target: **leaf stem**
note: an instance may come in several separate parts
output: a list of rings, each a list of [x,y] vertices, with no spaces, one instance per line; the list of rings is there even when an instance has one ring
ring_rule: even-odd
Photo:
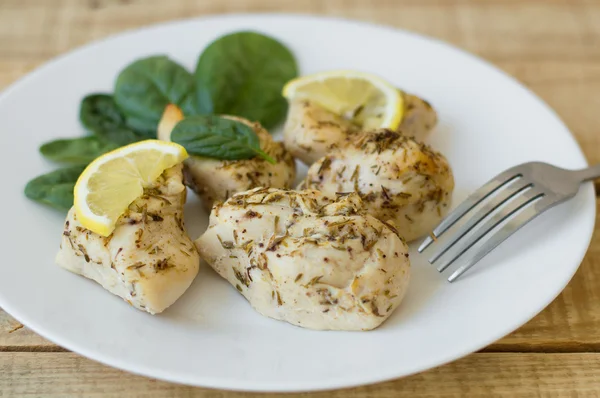
[[[260,157],[264,159],[271,164],[276,164],[276,160],[260,149],[253,149]]]

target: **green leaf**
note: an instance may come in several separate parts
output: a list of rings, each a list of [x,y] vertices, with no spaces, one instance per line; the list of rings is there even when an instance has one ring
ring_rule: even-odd
[[[236,121],[212,115],[205,116],[191,116],[179,122],[172,131],[171,140],[185,147],[189,154],[227,160],[234,160],[249,159],[258,155],[271,163],[276,163],[273,159],[261,150],[259,138],[251,127],[243,123]]]
[[[27,198],[42,203],[46,204],[58,209],[68,211],[73,204],[73,192],[76,181],[85,168],[85,166],[74,166],[56,170],[47,174],[42,175],[28,182],[25,188],[24,192]]]
[[[226,35],[212,42],[200,56],[195,73],[197,110],[204,113],[229,114],[243,117],[253,121],[258,121],[267,129],[272,128],[284,119],[287,109],[287,101],[283,98],[281,93],[285,83],[297,76],[297,66],[293,55],[284,45],[274,39],[258,33],[245,31]]]
[[[99,156],[103,154],[119,147],[119,145],[94,136],[81,137],[70,139],[59,139],[43,144],[40,148],[40,152],[43,156],[52,161],[76,164],[87,164]]]
[[[183,111],[184,115],[205,115],[213,113],[212,108],[212,103],[210,98],[206,92],[202,93],[198,92],[194,89],[182,102],[180,105],[181,110]]]
[[[193,111],[193,107],[189,106],[190,96],[194,96],[194,80],[192,75],[183,67],[164,56],[154,56],[137,60],[125,68],[119,75],[116,81],[114,99],[121,111],[125,114],[128,126],[146,131],[153,131],[155,137],[158,123],[166,106],[170,103],[178,105],[186,102],[188,112]]]
[[[85,128],[97,136],[120,145],[126,145],[147,138],[152,138],[152,132],[148,133],[147,131],[130,127],[126,123],[125,117],[117,106],[112,95],[97,93],[86,96],[82,101],[80,107],[80,120]]]
[[[156,139],[157,137],[157,126],[154,121],[149,121],[145,119],[141,118],[133,117],[128,117],[126,121],[127,127],[139,132],[141,136],[142,135],[147,138]]]

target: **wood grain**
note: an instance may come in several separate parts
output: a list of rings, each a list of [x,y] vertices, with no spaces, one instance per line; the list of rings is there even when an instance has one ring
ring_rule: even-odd
[[[57,351],[62,349],[54,344],[41,337],[26,327],[19,328],[21,324],[5,312],[0,309],[0,352],[7,351]]]
[[[600,390],[600,354],[595,353],[573,354],[521,354],[507,353],[495,354],[483,353],[470,356],[439,368],[399,380],[358,388],[307,394],[291,394],[285,396],[292,398],[309,398],[420,397],[470,397],[509,394],[519,391],[518,397],[560,396],[597,397]],[[67,397],[92,396],[115,397],[158,397],[245,398],[265,396],[261,394],[228,392],[181,386],[127,374],[70,353],[0,353],[0,393],[5,392],[7,397],[20,396]]]
[[[435,37],[481,56],[521,81],[550,105],[574,133],[590,162],[600,162],[600,49],[600,2],[577,0],[231,0],[224,1],[153,0],[0,0],[0,90],[53,57],[94,40],[125,30],[176,19],[229,12],[296,12],[344,17],[390,25]],[[357,397],[520,396],[600,396],[600,236],[597,232],[579,271],[561,295],[537,317],[512,334],[486,348],[487,353],[478,353],[446,366],[399,381],[332,393],[334,397]],[[26,328],[7,333],[20,324],[0,309],[0,396],[91,396],[96,395],[146,397],[243,397],[251,395],[181,387],[126,374],[66,352],[27,352],[62,350]]]

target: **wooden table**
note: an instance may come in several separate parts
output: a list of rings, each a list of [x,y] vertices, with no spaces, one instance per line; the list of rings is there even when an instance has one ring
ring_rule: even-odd
[[[600,13],[600,3],[594,1],[558,0],[401,0],[203,0],[0,0],[0,89],[53,57],[95,39],[128,29],[162,21],[214,13],[284,11],[342,16],[396,26],[439,38],[482,56],[523,82],[552,106],[575,134],[590,162],[600,162]],[[580,269],[563,293],[537,317],[515,332],[481,351],[448,365],[408,378],[376,385],[327,393],[305,394],[300,396],[368,397],[511,396],[600,396],[600,236],[596,234]],[[66,397],[101,395],[124,397],[247,397],[256,395],[192,388],[151,380],[112,369],[69,352],[37,336],[0,309],[0,398],[23,395]]]

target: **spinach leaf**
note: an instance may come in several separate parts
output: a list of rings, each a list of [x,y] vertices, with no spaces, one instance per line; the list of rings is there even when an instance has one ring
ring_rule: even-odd
[[[190,96],[194,96],[194,80],[192,75],[181,66],[165,56],[154,56],[137,60],[125,68],[118,76],[115,86],[114,100],[126,117],[127,124],[130,128],[153,132],[156,138],[156,128],[166,105],[170,103],[178,105],[186,102],[188,112],[194,111],[194,107],[190,107]]]
[[[61,210],[69,210],[73,203],[73,192],[76,181],[85,168],[85,166],[73,166],[56,170],[47,174],[39,176],[28,182],[25,188],[24,193],[29,199],[40,202]]]
[[[43,156],[52,161],[76,164],[87,164],[99,156],[103,154],[119,147],[119,145],[95,136],[88,136],[69,139],[59,139],[43,144],[40,148],[40,152]]]
[[[244,123],[212,115],[206,116],[191,116],[179,122],[172,131],[171,140],[185,147],[189,154],[227,160],[233,160],[248,159],[259,156],[274,164],[275,160],[260,149],[260,140],[252,128]]]
[[[157,125],[155,121],[150,121],[143,118],[133,117],[128,117],[126,121],[126,126],[138,132],[146,138],[157,139]]]
[[[152,138],[152,134],[142,129],[135,129],[127,126],[125,117],[117,106],[112,95],[97,93],[86,96],[82,101],[80,107],[80,120],[84,127],[97,136],[120,145],[125,145],[147,138]]]
[[[180,105],[181,110],[183,111],[184,115],[205,115],[213,113],[212,108],[212,102],[207,92],[206,91],[200,92],[196,91],[194,87],[194,90],[184,99]]]
[[[297,66],[293,55],[284,45],[274,39],[255,32],[245,31],[223,36],[211,43],[200,56],[195,73],[198,109],[206,113],[229,114],[243,117],[253,121],[258,121],[267,129],[272,128],[284,119],[287,108],[287,102],[282,96],[281,92],[286,82],[297,76]],[[210,104],[206,101],[210,97]]]

